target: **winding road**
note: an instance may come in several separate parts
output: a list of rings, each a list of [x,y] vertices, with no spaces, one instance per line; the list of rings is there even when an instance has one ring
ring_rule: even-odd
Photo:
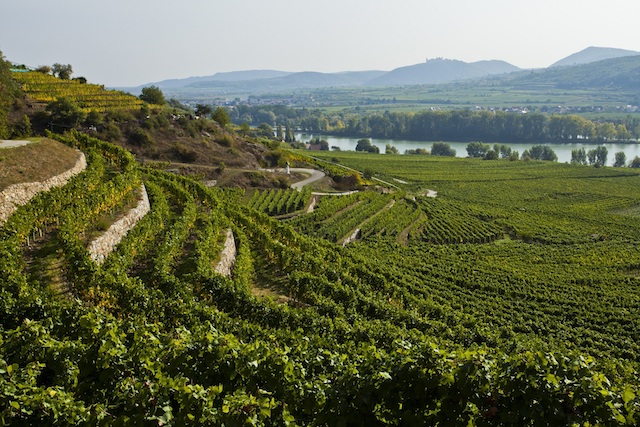
[[[295,188],[300,192],[304,186],[320,180],[327,175],[323,172],[315,169],[305,168],[290,168],[290,171],[293,172],[309,174],[311,175],[310,177],[298,182],[291,184],[291,188]]]

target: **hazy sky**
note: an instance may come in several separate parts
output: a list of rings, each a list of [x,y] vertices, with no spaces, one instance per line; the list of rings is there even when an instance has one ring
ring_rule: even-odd
[[[0,0],[0,50],[8,60],[32,66],[72,63],[75,76],[84,76],[91,82],[114,86],[131,86],[173,78],[208,75],[218,72],[254,69],[275,69],[287,71],[323,71],[386,70],[422,62],[427,58],[443,57],[468,61],[501,59],[523,68],[545,67],[562,58],[590,46],[611,47],[640,50],[640,1],[633,0],[387,0],[117,0]]]

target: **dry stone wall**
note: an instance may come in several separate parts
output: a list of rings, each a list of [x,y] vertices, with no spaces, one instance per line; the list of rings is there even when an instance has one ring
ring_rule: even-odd
[[[235,263],[237,251],[234,236],[232,230],[228,229],[226,234],[226,238],[223,249],[221,253],[220,260],[216,266],[215,271],[221,275],[230,278],[232,274],[233,267]]]
[[[126,215],[111,225],[107,231],[90,243],[88,250],[92,259],[98,264],[102,264],[106,258],[120,242],[122,239],[137,223],[141,219],[150,211],[150,204],[146,188],[142,183],[141,190],[142,197],[136,207],[132,208]]]
[[[85,156],[82,152],[78,151],[79,157],[74,166],[67,171],[41,182],[20,183],[11,185],[0,193],[0,224],[4,223],[17,209],[18,207],[26,204],[40,192],[47,191],[55,187],[63,186],[74,176],[86,169],[87,165]]]

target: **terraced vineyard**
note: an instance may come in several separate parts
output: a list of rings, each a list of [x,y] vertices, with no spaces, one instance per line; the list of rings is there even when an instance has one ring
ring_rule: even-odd
[[[0,326],[0,423],[16,425],[637,425],[639,405],[638,388],[640,281],[640,217],[624,214],[640,204],[640,177],[632,171],[539,164],[428,159],[421,164],[399,166],[397,157],[342,157],[343,161],[412,183],[403,192],[362,192],[347,196],[321,196],[313,211],[307,213],[308,192],[259,193],[244,207],[237,192],[210,189],[190,179],[140,167],[125,150],[78,133],[57,138],[86,152],[89,168],[62,187],[40,195],[16,212],[0,230]],[[143,182],[147,189],[152,208],[100,266],[91,260],[86,246],[107,213],[117,218]],[[238,253],[229,279],[215,272],[228,229],[232,229]],[[344,247],[336,244],[360,228],[360,240]],[[436,200],[419,195],[426,187],[439,190]],[[264,213],[281,216],[285,210],[296,216],[275,220]]]
[[[32,71],[34,72],[13,72],[12,77],[21,85],[24,92],[30,97],[38,102],[47,103],[63,98],[68,99],[87,111],[107,112],[105,111],[139,109],[143,102],[135,96],[123,92],[112,90],[107,90],[101,85],[82,83],[77,81],[60,79],[48,74]]]

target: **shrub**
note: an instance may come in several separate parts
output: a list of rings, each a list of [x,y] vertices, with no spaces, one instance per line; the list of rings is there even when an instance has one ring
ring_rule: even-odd
[[[234,142],[233,138],[228,134],[225,134],[220,137],[216,139],[216,142],[221,145],[226,147],[230,147],[233,146],[233,142]]]
[[[145,146],[152,145],[153,141],[150,135],[143,129],[137,128],[129,136],[129,141],[133,144],[139,146]]]
[[[122,136],[122,133],[119,127],[115,123],[111,122],[104,126],[102,130],[99,134],[100,138],[101,139],[113,142],[121,140]]]
[[[180,160],[184,162],[189,163],[196,161],[198,156],[197,152],[193,149],[182,144],[177,143],[174,147],[173,150],[175,154]]]

